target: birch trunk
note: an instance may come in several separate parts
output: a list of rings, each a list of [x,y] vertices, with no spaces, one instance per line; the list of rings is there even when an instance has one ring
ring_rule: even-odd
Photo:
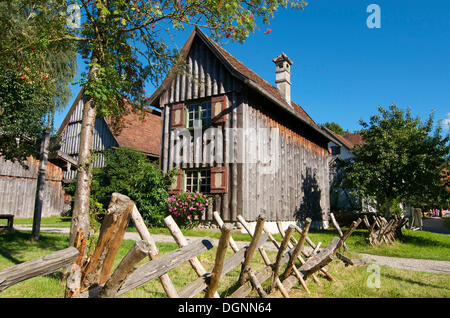
[[[94,128],[96,116],[96,106],[93,100],[90,99],[84,102],[80,135],[80,145],[78,161],[77,180],[76,192],[75,195],[70,234],[70,245],[79,248],[76,244],[76,236],[79,229],[81,229],[82,233],[87,237],[89,233],[90,224],[89,223],[89,206],[90,188],[92,177],[92,164],[91,151],[93,143]],[[93,66],[90,70],[89,75],[89,79],[95,79],[98,71],[97,67]]]

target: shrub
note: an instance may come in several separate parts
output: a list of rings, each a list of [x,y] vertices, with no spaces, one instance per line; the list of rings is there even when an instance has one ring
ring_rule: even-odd
[[[95,169],[91,186],[91,195],[94,201],[101,203],[105,209],[108,207],[112,193],[117,192],[126,195],[134,201],[147,226],[163,226],[163,220],[167,213],[168,203],[167,205],[168,190],[173,181],[174,170],[164,175],[155,163],[149,161],[145,154],[135,150],[127,148],[119,148],[117,149],[109,149],[104,152],[106,166],[102,169]]]
[[[200,221],[203,214],[211,203],[211,199],[204,194],[197,192],[186,192],[184,193],[170,196],[168,199],[168,207],[169,213],[175,220],[179,226],[187,228],[191,228],[199,224]]]

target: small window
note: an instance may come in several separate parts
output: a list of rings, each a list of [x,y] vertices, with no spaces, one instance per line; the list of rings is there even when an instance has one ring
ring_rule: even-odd
[[[210,101],[205,102],[187,105],[188,115],[187,128],[207,127],[207,126],[211,125],[211,105]],[[198,123],[202,123],[200,127]]]
[[[331,147],[332,153],[332,155],[339,155],[340,153],[340,147],[338,146],[333,146]]]
[[[210,194],[210,170],[206,170],[202,169],[203,170],[185,170],[185,181],[186,179],[185,187],[185,191],[194,192],[199,192],[205,194]]]

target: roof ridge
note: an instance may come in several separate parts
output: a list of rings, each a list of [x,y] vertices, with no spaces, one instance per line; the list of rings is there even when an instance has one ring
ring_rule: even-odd
[[[282,101],[285,106],[290,107],[302,117],[307,117],[303,119],[310,121],[309,122],[317,127],[317,125],[311,117],[303,108],[303,107],[292,100],[291,103],[294,105],[289,105],[287,101],[282,97],[277,88],[277,87],[272,84],[259,75],[254,71],[237,58],[216,42],[207,36],[200,30],[200,31],[222,54],[224,53],[233,59],[244,67],[248,71],[264,83],[269,86],[274,90],[268,93],[277,96],[274,96],[277,100]],[[295,106],[300,107],[299,111],[295,109]],[[250,79],[246,74],[242,74]]]

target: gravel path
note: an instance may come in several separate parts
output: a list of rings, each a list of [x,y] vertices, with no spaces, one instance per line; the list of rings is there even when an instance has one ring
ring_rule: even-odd
[[[396,268],[428,272],[450,274],[450,261],[442,261],[418,259],[389,257],[366,254],[359,254],[362,258],[355,263],[370,263],[374,262],[377,264]],[[152,234],[152,236],[156,242],[166,242],[175,243],[175,242],[172,236],[160,234]],[[68,228],[41,228],[41,232],[62,233],[69,233],[70,229]],[[141,239],[140,238],[139,234],[135,232],[126,232],[124,239],[135,240]],[[266,242],[263,248],[274,250],[274,245],[270,242]],[[17,226],[13,227],[18,230],[30,230],[32,227]],[[240,248],[249,242],[242,242],[238,241],[237,243]],[[189,241],[199,239],[199,237],[185,237]],[[211,239],[216,245],[218,241],[217,239]]]
[[[365,254],[360,254],[362,263],[370,263],[374,262],[379,265],[383,265],[395,268],[405,269],[409,270],[418,271],[450,274],[450,261],[422,260],[424,259],[399,258],[373,255]]]
[[[446,234],[450,234],[450,229],[444,226],[444,219],[442,218],[424,218],[423,221],[423,231],[427,231],[437,233]]]

